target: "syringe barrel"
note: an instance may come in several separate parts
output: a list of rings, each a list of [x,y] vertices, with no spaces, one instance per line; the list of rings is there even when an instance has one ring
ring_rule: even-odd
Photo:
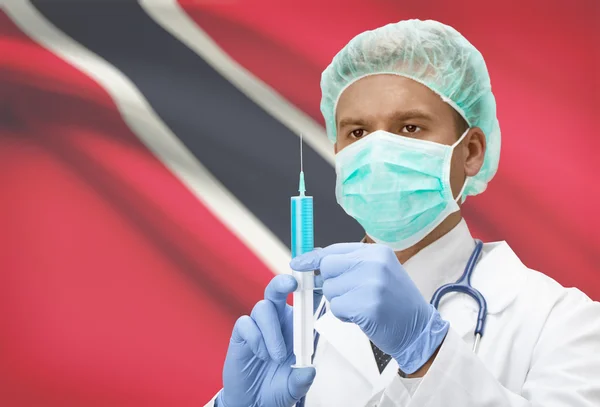
[[[291,250],[292,258],[305,253],[312,251],[314,248],[313,211],[313,198],[310,196],[295,196],[291,198]]]
[[[293,348],[296,359],[295,367],[304,367],[312,365],[312,356],[314,352],[314,320],[313,309],[314,272],[292,272],[298,283],[298,288],[293,294],[293,338],[294,342]],[[291,198],[291,246],[292,258],[305,253],[314,250],[313,213],[313,198],[308,196],[297,196]]]

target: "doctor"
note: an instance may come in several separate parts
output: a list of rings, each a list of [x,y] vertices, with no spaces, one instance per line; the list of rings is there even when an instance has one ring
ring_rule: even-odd
[[[345,211],[362,225],[366,233],[365,242],[336,244],[295,258],[290,266],[297,271],[320,269],[327,312],[314,325],[320,336],[314,359],[316,368],[292,369],[292,310],[284,301],[297,285],[291,275],[277,275],[266,288],[265,299],[256,304],[250,316],[243,316],[235,323],[223,371],[223,388],[213,400],[217,407],[289,407],[302,398],[307,407],[491,406],[600,407],[600,306],[576,289],[565,289],[547,276],[527,268],[505,242],[485,244],[470,281],[487,301],[487,319],[478,352],[472,351],[479,304],[463,294],[448,294],[437,309],[428,303],[437,288],[458,279],[476,245],[459,210],[467,196],[482,193],[497,170],[500,150],[500,131],[489,77],[482,55],[457,31],[438,22],[411,20],[392,24],[358,35],[337,54],[322,76],[322,112],[336,152],[336,198]]]

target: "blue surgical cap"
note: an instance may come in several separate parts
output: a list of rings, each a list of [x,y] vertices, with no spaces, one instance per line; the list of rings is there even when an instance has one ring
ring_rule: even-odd
[[[361,33],[355,37],[334,57],[332,63],[322,72],[321,85],[322,92],[321,111],[325,120],[328,137],[334,144],[336,140],[336,108],[339,99],[344,90],[359,79],[376,74],[393,74],[409,78],[423,84],[436,93],[462,116],[470,127],[480,127],[485,134],[487,147],[482,168],[477,175],[468,179],[464,195],[476,195],[484,191],[498,168],[501,140],[501,135],[496,113],[496,105],[486,65],[481,53],[454,28],[435,21],[406,20]]]

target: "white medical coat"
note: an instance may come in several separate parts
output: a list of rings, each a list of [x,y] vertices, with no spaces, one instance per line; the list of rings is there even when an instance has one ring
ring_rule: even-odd
[[[549,277],[527,268],[505,242],[485,244],[471,282],[486,298],[488,309],[485,331],[476,356],[472,351],[478,307],[470,297],[460,294],[448,294],[440,303],[439,311],[451,327],[428,373],[422,379],[406,379],[399,377],[397,364],[393,359],[380,375],[368,339],[356,324],[341,322],[328,311],[314,324],[321,337],[315,355],[317,375],[307,395],[306,407],[412,407],[481,406],[600,407],[600,303],[592,301],[577,289],[563,287]],[[417,254],[403,265],[425,298],[429,299],[437,287],[456,280],[462,272],[475,244],[463,220],[452,231]]]

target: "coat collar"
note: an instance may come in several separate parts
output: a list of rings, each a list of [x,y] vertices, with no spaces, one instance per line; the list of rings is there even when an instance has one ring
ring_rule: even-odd
[[[437,287],[454,281],[461,275],[475,245],[464,220],[453,230],[424,249],[403,265],[428,302]],[[488,314],[500,313],[514,300],[522,286],[524,275],[521,270],[525,267],[505,242],[484,244],[482,255],[472,276],[472,285],[482,293],[488,305]],[[383,373],[379,374],[372,352],[369,340],[356,324],[341,322],[328,310],[315,324],[315,328],[323,338],[330,344],[348,361],[350,365],[370,383],[374,391],[380,390],[396,374],[397,364],[393,359]],[[442,299],[439,309],[443,317],[450,322],[452,329],[465,339],[473,334],[478,306],[470,297],[452,292]]]

